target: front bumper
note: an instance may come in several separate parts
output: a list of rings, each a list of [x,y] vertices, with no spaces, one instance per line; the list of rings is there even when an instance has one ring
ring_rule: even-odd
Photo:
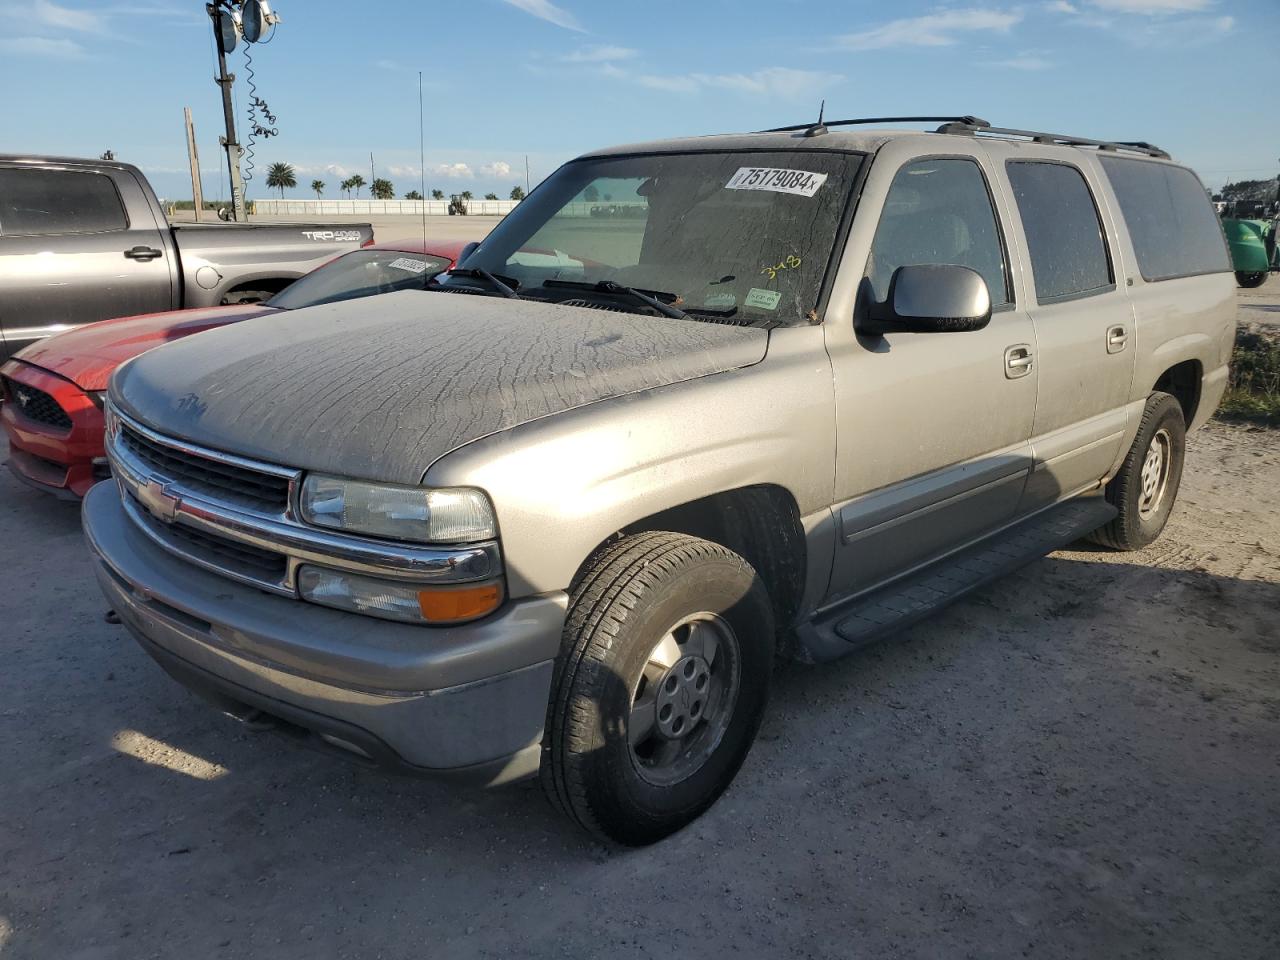
[[[289,729],[312,734],[356,760],[415,773],[455,773],[497,784],[531,774],[537,769],[554,659],[559,647],[567,598],[562,594],[510,602],[486,619],[457,627],[437,628],[395,623],[332,610],[260,591],[178,560],[141,532],[126,514],[115,484],[100,484],[84,499],[83,522],[99,582],[113,608],[144,647],[181,683],[212,698],[234,714],[252,708],[286,722]]]
[[[24,415],[17,404],[7,402],[0,406],[0,423],[8,437],[10,448],[9,466],[19,479],[38,489],[68,499],[83,497],[91,486],[108,475],[104,449],[104,416],[90,395],[72,382],[21,361],[12,360],[0,367],[3,376],[49,395],[71,420],[70,428],[64,428],[36,421]]]

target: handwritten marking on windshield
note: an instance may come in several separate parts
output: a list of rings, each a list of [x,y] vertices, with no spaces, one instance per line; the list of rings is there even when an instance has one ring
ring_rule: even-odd
[[[760,272],[767,275],[770,280],[776,279],[778,273],[788,269],[795,269],[802,265],[802,259],[793,254],[787,256],[785,259],[774,265],[766,266],[762,268]]]

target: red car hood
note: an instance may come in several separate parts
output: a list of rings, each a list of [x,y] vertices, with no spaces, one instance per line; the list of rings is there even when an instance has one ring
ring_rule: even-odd
[[[52,336],[29,346],[17,354],[15,358],[43,368],[70,380],[86,391],[106,390],[111,374],[120,364],[154,347],[204,331],[277,311],[261,303],[174,311],[113,319],[91,324]]]

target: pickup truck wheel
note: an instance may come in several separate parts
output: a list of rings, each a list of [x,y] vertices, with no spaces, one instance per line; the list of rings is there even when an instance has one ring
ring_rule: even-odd
[[[557,661],[543,745],[541,779],[549,798],[576,822],[600,838],[634,847],[654,842],[685,826],[708,808],[732,781],[755,738],[767,699],[774,652],[773,608],[761,579],[745,560],[722,546],[682,534],[655,532],[626,537],[601,552],[573,589],[560,656]]]
[[[1120,510],[1118,516],[1090,536],[1094,542],[1119,550],[1137,550],[1153,542],[1163,532],[1177,495],[1185,454],[1185,426],[1182,409],[1177,400],[1169,394],[1158,392],[1148,398],[1137,434],[1120,470],[1106,487],[1106,499]]]
[[[1262,285],[1266,280],[1269,274],[1265,271],[1255,272],[1250,272],[1238,271],[1235,275],[1239,286],[1247,288],[1255,288]]]

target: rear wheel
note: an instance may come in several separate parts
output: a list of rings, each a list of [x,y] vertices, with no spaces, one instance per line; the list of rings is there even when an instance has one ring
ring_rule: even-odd
[[[774,650],[772,607],[762,581],[747,562],[722,546],[679,533],[645,533],[621,540],[600,553],[574,589],[550,701],[541,770],[543,785],[550,799],[581,826],[602,838],[631,846],[652,843],[681,828],[705,811],[731,782],[753,742],[766,703]]]
[[[1239,286],[1247,288],[1255,288],[1262,285],[1266,280],[1269,274],[1265,271],[1258,272],[1236,272],[1236,278]]]
[[[1185,425],[1181,406],[1172,395],[1156,392],[1148,398],[1138,432],[1119,472],[1106,487],[1105,497],[1120,511],[1115,519],[1091,535],[1091,540],[1118,550],[1137,550],[1153,542],[1163,532],[1177,495],[1185,454]]]

